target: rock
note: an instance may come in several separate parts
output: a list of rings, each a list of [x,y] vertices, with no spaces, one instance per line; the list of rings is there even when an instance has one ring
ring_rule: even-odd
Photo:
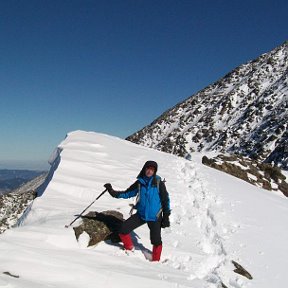
[[[220,154],[215,157],[210,159],[206,156],[203,156],[202,161],[203,164],[212,168],[219,170],[243,180],[249,183],[267,190],[281,191],[288,198],[288,185],[286,181],[285,183],[286,178],[278,167],[273,166],[268,163],[262,163],[252,159],[238,155],[226,155]]]
[[[237,262],[232,260],[233,261],[231,261],[233,265],[234,265],[236,269],[232,271],[234,271],[234,272],[243,276],[249,279],[250,280],[254,279],[253,278],[251,274],[238,263]]]
[[[287,183],[283,181],[280,185],[279,183],[279,187],[278,185],[279,188],[287,198],[288,196],[288,184]]]
[[[7,194],[3,195],[0,196],[0,220],[1,218],[0,227],[0,234],[4,232],[6,230],[10,228],[15,226],[20,218],[23,214],[31,202],[35,199],[36,195],[36,191],[30,191],[23,193],[11,192]]]
[[[119,242],[120,240],[118,234],[119,229],[123,222],[124,221],[123,214],[118,211],[112,210],[101,212],[92,211],[85,215],[81,217],[83,222],[77,227],[73,227],[77,241],[82,233],[85,232],[89,235],[90,239],[87,247],[95,245],[101,241],[110,240],[113,242]]]
[[[214,163],[216,162],[212,160],[214,159],[210,159],[206,156],[203,156],[202,159],[202,164],[204,164],[204,165],[212,167],[213,163]]]
[[[20,278],[20,276],[19,275],[15,275],[7,271],[3,272],[3,274],[4,274],[11,277],[16,278]]]

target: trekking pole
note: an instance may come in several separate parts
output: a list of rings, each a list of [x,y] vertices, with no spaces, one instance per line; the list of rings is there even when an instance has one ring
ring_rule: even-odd
[[[65,225],[65,228],[67,228],[71,226],[75,221],[81,217],[86,210],[92,206],[95,202],[96,201],[108,190],[106,189],[102,192],[101,193],[98,197],[97,195],[97,197],[94,201],[81,212],[69,225]]]

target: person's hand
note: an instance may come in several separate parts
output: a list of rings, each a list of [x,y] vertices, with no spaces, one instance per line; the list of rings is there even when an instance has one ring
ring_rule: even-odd
[[[106,183],[104,186],[107,190],[109,194],[113,197],[117,197],[117,194],[119,194],[115,191],[114,190],[112,187],[113,186],[109,183]]]
[[[170,212],[163,212],[162,220],[161,223],[161,227],[164,228],[170,227],[170,222],[169,220]]]
[[[107,189],[108,193],[109,191],[113,190],[112,185],[109,183],[107,183],[103,186]]]

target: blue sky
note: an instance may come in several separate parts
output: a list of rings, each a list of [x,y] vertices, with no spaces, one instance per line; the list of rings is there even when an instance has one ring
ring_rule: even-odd
[[[0,168],[47,168],[47,160],[53,150],[65,136],[67,132],[79,129],[84,130],[103,132],[124,138],[148,124],[167,109],[220,78],[237,66],[270,50],[287,40],[288,23],[287,19],[288,1],[254,1],[242,0],[218,1],[126,0],[118,1],[56,0],[17,0],[2,0],[0,4],[0,136]]]

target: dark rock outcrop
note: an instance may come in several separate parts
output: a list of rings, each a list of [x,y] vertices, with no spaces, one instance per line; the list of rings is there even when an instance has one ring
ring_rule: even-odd
[[[82,233],[85,232],[89,235],[90,239],[87,247],[95,245],[101,241],[110,240],[113,242],[119,242],[120,240],[118,235],[118,231],[123,221],[124,221],[123,214],[118,211],[108,210],[109,211],[104,211],[100,213],[98,212],[92,211],[85,215],[81,217],[83,222],[77,227],[73,227],[77,241]]]
[[[9,276],[13,278],[20,278],[20,276],[18,275],[13,274],[8,271],[4,271],[6,272],[3,272],[3,274]]]
[[[232,260],[232,264],[234,265],[236,269],[235,268],[234,272],[243,276],[249,279],[250,280],[254,279],[253,278],[251,274],[241,265],[235,261]]]
[[[225,155],[222,154],[210,159],[205,155],[202,159],[202,163],[207,166],[211,167],[224,172],[228,174],[232,175],[245,181],[256,186],[261,187],[267,190],[272,190],[276,191],[280,190],[288,198],[288,185],[286,181],[286,177],[282,174],[280,169],[267,163],[263,163],[253,160],[249,158],[236,155]]]

